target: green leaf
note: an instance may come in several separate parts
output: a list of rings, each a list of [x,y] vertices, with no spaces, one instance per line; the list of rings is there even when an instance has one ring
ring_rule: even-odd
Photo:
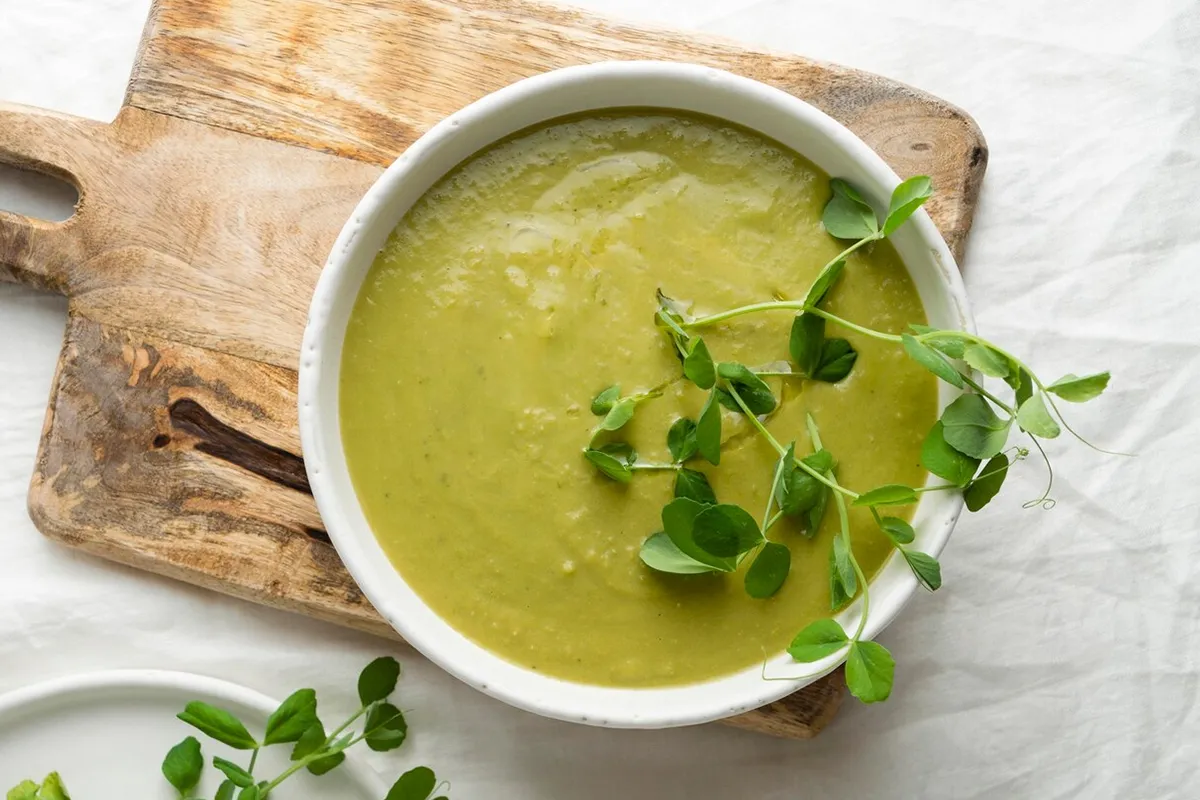
[[[821,449],[801,459],[803,463],[815,471],[823,474],[828,472],[833,468],[834,462],[833,455],[827,450]]]
[[[922,444],[920,463],[933,474],[959,486],[967,485],[976,472],[980,463],[979,459],[963,454],[948,444],[945,439],[943,421],[937,420]]]
[[[717,500],[707,478],[703,473],[685,468],[681,468],[676,474],[674,486],[674,498],[687,498],[706,505],[716,504]]]
[[[37,793],[39,789],[39,785],[30,780],[25,780],[8,791],[6,795],[6,800],[37,800]]]
[[[236,786],[231,780],[225,780],[220,785],[215,796],[215,800],[233,800]]]
[[[304,732],[296,743],[290,757],[292,761],[297,761],[319,750],[324,744],[327,737],[324,727],[318,718]]]
[[[917,333],[937,335],[921,339],[922,343],[952,358],[959,359],[964,358],[966,347],[971,343],[964,335],[956,331],[944,331],[926,326],[910,325],[910,328],[919,329]]]
[[[393,657],[388,656],[378,658],[369,663],[361,672],[357,684],[358,696],[363,706],[387,699],[396,687],[400,672],[399,662]]]
[[[701,456],[714,465],[718,465],[720,461],[721,433],[721,416],[720,407],[717,401],[717,392],[715,388],[710,394],[702,410],[697,424],[696,433],[697,449]]]
[[[794,638],[787,651],[797,662],[808,663],[819,661],[840,651],[847,645],[848,638],[844,630],[835,620],[827,618],[817,620],[806,627]]]
[[[752,413],[756,415],[768,414],[776,408],[776,400],[769,386],[756,374],[743,364],[731,362],[723,362],[717,366],[718,375],[729,383]],[[738,412],[742,411],[739,405]]]
[[[845,675],[848,688],[854,696],[864,703],[872,703],[886,700],[890,695],[894,679],[895,662],[890,653],[879,643],[868,641],[858,641],[851,645],[845,665]]]
[[[184,711],[176,716],[181,720],[191,725],[212,738],[237,750],[251,750],[257,747],[258,743],[249,733],[243,724],[232,713],[199,701],[194,701],[187,704]]]
[[[806,538],[813,538],[818,531],[825,516],[832,490],[824,486],[817,502],[809,511],[806,516],[806,527],[805,534]]]
[[[968,364],[987,376],[999,378],[1005,378],[1010,374],[1011,368],[1007,358],[991,348],[980,344],[973,344],[965,348],[963,357]]]
[[[812,378],[819,381],[831,383],[838,383],[850,373],[857,359],[857,353],[847,339],[841,338],[828,338],[823,343],[820,362]]]
[[[718,571],[716,567],[694,560],[680,550],[665,532],[657,532],[646,539],[639,552],[640,559],[650,568],[660,572],[676,574],[697,574]]]
[[[822,222],[828,233],[836,238],[857,240],[874,236],[879,231],[879,224],[875,213],[871,206],[864,200],[856,189],[844,180],[835,178],[829,182],[833,194],[823,210]]]
[[[342,764],[346,758],[344,752],[338,752],[318,759],[308,764],[307,769],[311,774],[319,776],[328,773]]]
[[[763,541],[763,536],[756,520],[746,511],[739,506],[732,504],[719,504],[705,507],[694,519],[692,536],[696,545],[711,556],[718,558],[731,558],[748,551]]]
[[[785,479],[781,479],[780,488],[778,499],[781,510],[788,516],[796,516],[807,513],[816,506],[826,488],[822,483],[803,470],[797,468],[788,471]]]
[[[813,314],[803,313],[795,316],[791,329],[789,341],[789,353],[799,372],[806,376],[811,377],[815,375],[820,365],[825,333],[825,320]]]
[[[201,745],[195,737],[189,736],[169,750],[161,766],[161,770],[167,781],[181,793],[186,793],[198,785],[204,766]]]
[[[44,779],[37,797],[38,800],[70,800],[69,796],[58,772],[51,772]]]
[[[845,266],[845,259],[837,259],[826,266],[813,282],[803,301],[805,305],[815,307],[819,305],[840,276]]]
[[[696,339],[683,363],[683,369],[685,376],[700,388],[706,390],[712,388],[715,383],[716,377],[715,366],[708,349],[702,338]]]
[[[1032,377],[1029,372],[1021,368],[1017,368],[1005,379],[1010,387],[1014,389],[1016,402],[1018,408],[1032,396],[1033,388]]]
[[[918,498],[914,489],[905,485],[895,484],[888,484],[871,490],[860,495],[854,501],[853,505],[862,506],[902,505],[916,502]]]
[[[978,511],[988,504],[1001,488],[1005,479],[1009,465],[1008,457],[1002,453],[990,459],[979,473],[979,477],[969,484],[964,491],[964,498],[967,508],[973,512]]]
[[[238,795],[238,800],[260,800],[262,796],[260,787],[256,785],[251,785],[242,789]]]
[[[626,397],[615,402],[597,427],[597,431],[614,431],[619,429],[632,419],[637,405],[637,400],[632,397]]]
[[[929,591],[936,591],[942,584],[940,565],[936,558],[921,551],[906,549],[901,549],[904,557],[920,584]]]
[[[238,787],[247,787],[254,784],[253,776],[239,765],[220,757],[213,756],[213,766],[224,774],[228,780]]]
[[[1093,399],[1103,393],[1110,381],[1110,373],[1107,371],[1080,377],[1070,373],[1048,385],[1047,390],[1069,402],[1080,403]]]
[[[1000,419],[981,396],[974,394],[963,394],[947,406],[941,417],[944,439],[953,448],[964,454],[980,460],[990,458],[1003,450],[1007,441],[1012,419]]]
[[[911,524],[904,520],[896,517],[886,516],[880,519],[879,523],[880,527],[890,540],[897,545],[901,545],[911,543],[915,537],[915,532]]]
[[[601,452],[611,456],[631,467],[637,461],[637,453],[629,444],[622,442],[609,442],[595,449]]]
[[[746,574],[744,583],[747,594],[756,599],[766,599],[777,593],[787,578],[790,569],[791,557],[790,551],[785,545],[775,542],[767,542],[755,558]]]
[[[665,505],[661,513],[664,532],[683,554],[696,561],[710,566],[722,572],[732,572],[736,566],[735,559],[715,557],[698,546],[694,539],[694,526],[696,518],[708,506],[687,498],[678,498]]]
[[[620,386],[615,384],[606,388],[596,395],[591,404],[591,412],[597,416],[603,416],[607,414],[620,396]]]
[[[371,750],[378,752],[386,752],[397,748],[403,744],[407,735],[408,726],[403,714],[398,708],[388,702],[381,702],[370,709],[364,727],[366,743]]]
[[[627,462],[609,453],[598,449],[590,448],[584,451],[584,457],[603,474],[612,479],[622,483],[629,483],[632,479],[632,470]]]
[[[908,355],[919,364],[943,380],[958,388],[963,388],[964,384],[960,373],[936,351],[919,341],[908,333],[901,334],[903,346]]]
[[[857,577],[854,568],[851,550],[847,546],[843,536],[839,535],[833,539],[831,551],[831,588],[835,589],[834,594],[842,599],[835,607],[839,607],[854,597],[858,590]]]
[[[667,433],[667,442],[673,461],[681,463],[692,457],[697,451],[696,423],[690,419],[682,417],[674,422]]]
[[[421,766],[408,771],[401,776],[389,791],[385,800],[427,800],[436,787],[436,778],[434,773],[431,769]]]
[[[289,696],[268,719],[264,739],[264,745],[296,742],[317,718],[317,702],[315,691],[311,689],[301,689]]]
[[[928,200],[932,193],[931,180],[926,176],[914,176],[902,182],[893,192],[890,200],[888,213],[883,226],[883,234],[888,237],[907,221],[912,214]]]
[[[1036,436],[1049,439],[1057,437],[1061,432],[1059,425],[1050,414],[1040,393],[1026,400],[1018,409],[1016,419],[1018,424],[1021,429]]]

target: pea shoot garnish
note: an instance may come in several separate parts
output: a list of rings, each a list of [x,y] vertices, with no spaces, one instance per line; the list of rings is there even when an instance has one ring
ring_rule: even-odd
[[[599,435],[621,430],[641,404],[661,394],[661,388],[623,398],[615,385],[603,391],[592,402],[592,411],[602,418],[584,455],[606,477],[628,483],[638,469],[675,469],[674,493],[661,512],[661,530],[646,538],[639,555],[648,568],[672,574],[732,573],[749,560],[743,579],[747,595],[768,602],[783,586],[791,569],[791,549],[771,536],[772,528],[784,517],[795,519],[808,539],[814,536],[832,504],[840,522],[828,555],[831,609],[836,612],[861,595],[861,617],[852,634],[831,617],[814,621],[797,635],[786,651],[799,663],[813,663],[844,652],[848,688],[863,702],[885,701],[891,692],[895,662],[883,645],[862,639],[870,606],[870,586],[851,544],[848,507],[868,507],[877,528],[908,565],[918,583],[932,592],[942,585],[938,559],[914,547],[916,533],[909,522],[886,509],[916,503],[924,492],[962,491],[966,507],[974,513],[988,504],[1001,489],[1010,466],[1028,456],[1028,448],[1008,445],[1014,431],[1024,434],[1046,463],[1049,477],[1045,491],[1025,507],[1052,507],[1053,470],[1040,441],[1058,437],[1063,430],[1094,448],[1069,426],[1056,400],[1081,403],[1099,396],[1109,384],[1109,373],[1069,374],[1047,384],[1020,358],[973,333],[914,324],[904,333],[878,331],[830,313],[821,304],[841,281],[848,256],[896,232],[932,196],[929,178],[920,175],[897,185],[882,221],[854,186],[835,178],[821,220],[830,236],[850,243],[821,269],[802,300],[774,299],[699,317],[660,290],[654,320],[680,362],[682,377],[706,395],[698,419],[678,418],[667,433],[671,464],[641,464],[630,444],[612,441],[596,445]],[[893,484],[853,489],[838,482],[836,455],[823,448],[815,419],[806,419],[811,452],[800,452],[796,441],[783,445],[765,424],[779,402],[764,377],[838,383],[854,371],[858,353],[847,339],[828,335],[832,325],[894,345],[923,368],[963,393],[945,408],[922,442],[920,464],[943,482],[921,487]],[[743,416],[777,453],[764,510],[759,518],[735,504],[719,502],[705,474],[686,465],[697,460],[720,466],[722,408]],[[702,337],[703,330],[752,314],[784,311],[795,314],[787,342],[789,362],[760,368],[717,360]],[[1011,396],[1004,399],[987,388],[976,374],[1004,381]]]
[[[400,675],[400,664],[392,657],[383,657],[371,662],[359,675],[357,687],[361,707],[347,720],[328,733],[317,715],[317,698],[313,689],[301,689],[291,694],[270,716],[261,737],[254,736],[243,722],[230,712],[200,701],[190,702],[177,717],[209,738],[236,750],[250,753],[245,765],[214,755],[210,764],[222,777],[214,800],[265,800],[281,784],[303,769],[318,777],[338,768],[345,760],[345,750],[363,742],[374,752],[394,750],[406,742],[408,727],[403,712],[389,701]],[[200,740],[190,735],[169,750],[161,766],[162,775],[182,800],[194,798],[206,768]],[[420,766],[403,773],[382,800],[448,800],[442,789],[448,789],[448,782],[439,782],[431,768]],[[71,800],[58,773],[51,773],[40,785],[28,780],[7,792],[7,800]],[[258,758],[264,748],[278,745],[291,747],[290,766],[271,779],[254,775]],[[363,719],[359,732],[351,727]]]

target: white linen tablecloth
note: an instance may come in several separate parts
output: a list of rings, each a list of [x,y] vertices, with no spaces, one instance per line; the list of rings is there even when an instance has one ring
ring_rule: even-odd
[[[424,760],[453,782],[452,797],[545,800],[712,798],[1200,798],[1200,140],[1200,3],[1195,0],[1022,0],[988,4],[963,0],[808,2],[781,0],[587,0],[584,5],[630,18],[698,29],[885,74],[938,94],[972,113],[989,139],[991,160],[964,270],[982,333],[1031,358],[1043,376],[1110,368],[1115,376],[1103,400],[1069,409],[1077,429],[1137,458],[1105,457],[1062,438],[1050,448],[1058,473],[1055,510],[1024,510],[1020,503],[1040,492],[1044,474],[1033,459],[1016,472],[993,507],[962,520],[943,559],[945,587],[935,595],[921,595],[881,637],[899,662],[894,698],[875,708],[848,702],[835,724],[813,742],[780,741],[719,726],[656,732],[598,731],[517,712],[458,683],[406,649],[322,623],[257,607],[70,551],[39,536],[27,516],[24,501],[63,325],[64,300],[0,284],[0,692],[55,676],[118,666],[174,668],[222,677],[274,695],[312,684],[331,706],[351,707],[354,675],[367,659],[392,648],[405,664],[402,694],[415,734],[398,754],[374,760],[392,770]],[[0,97],[108,121],[119,107],[149,0],[0,0]],[[0,208],[41,200],[0,173]]]

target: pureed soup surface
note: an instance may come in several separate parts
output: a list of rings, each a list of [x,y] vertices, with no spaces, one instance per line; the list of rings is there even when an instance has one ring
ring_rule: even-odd
[[[842,248],[818,223],[829,192],[828,177],[798,155],[761,135],[711,119],[654,111],[628,111],[559,120],[522,132],[458,166],[423,196],[396,228],[364,283],[347,329],[340,386],[341,423],[346,456],[357,495],[378,540],[402,576],[442,618],[484,647],[517,664],[581,683],[635,687],[695,682],[746,668],[780,652],[807,623],[828,613],[830,594],[827,563],[838,516],[832,503],[813,541],[785,520],[770,533],[792,549],[792,571],[773,599],[752,600],[743,589],[744,568],[730,575],[665,576],[642,565],[638,552],[672,494],[673,472],[638,472],[627,486],[599,475],[580,453],[598,419],[588,411],[592,396],[614,382],[628,395],[676,378],[663,397],[643,405],[621,435],[647,460],[669,462],[665,432],[680,414],[696,419],[706,394],[684,380],[671,345],[653,324],[656,288],[706,314],[778,296],[801,298],[821,267]],[[886,483],[923,484],[919,448],[936,415],[936,381],[894,346],[830,325],[827,335],[847,337],[860,354],[852,374],[841,383],[768,379],[782,405],[766,424],[779,440],[811,453],[803,415],[812,413],[845,485],[863,490]],[[913,284],[890,244],[877,243],[852,255],[826,309],[871,328],[896,332],[926,320]],[[718,497],[758,514],[765,504],[777,455],[740,415],[724,411],[721,467],[694,458],[688,466],[707,472]],[[792,313],[778,311],[746,316],[702,331],[714,358],[755,365],[786,359]],[[877,571],[890,549],[864,509],[852,509],[853,547],[868,575]]]

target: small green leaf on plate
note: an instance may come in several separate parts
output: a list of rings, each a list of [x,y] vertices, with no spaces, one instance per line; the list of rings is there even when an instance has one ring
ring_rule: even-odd
[[[833,194],[823,210],[822,222],[827,232],[836,238],[854,240],[864,239],[875,235],[880,228],[875,212],[854,187],[842,179],[835,178],[829,182]]]
[[[201,751],[201,745],[195,737],[189,736],[170,749],[161,766],[162,773],[169,783],[182,794],[187,793],[199,783],[204,766],[204,761]]]
[[[863,703],[883,702],[890,695],[894,679],[895,662],[890,653],[879,643],[868,641],[858,641],[851,645],[845,665],[845,673],[847,685],[851,693]]]
[[[264,745],[296,742],[317,718],[317,702],[315,691],[311,689],[301,689],[289,696],[268,719],[264,736]]]
[[[833,540],[831,552],[831,585],[838,587],[840,596],[844,599],[840,605],[854,597],[858,590],[857,578],[850,551],[842,535],[837,535]]]
[[[881,518],[879,523],[880,527],[890,540],[897,545],[902,545],[911,543],[915,537],[915,532],[911,524],[904,520],[896,517],[886,516]]]
[[[790,551],[785,545],[775,542],[767,542],[755,558],[746,574],[744,583],[747,594],[756,599],[766,599],[777,593],[787,578],[790,569],[791,555]]]
[[[922,444],[920,463],[933,474],[959,486],[967,485],[975,474],[980,463],[979,459],[963,454],[945,442],[943,421],[937,420]]]
[[[849,341],[843,338],[828,338],[823,342],[820,362],[812,377],[816,380],[829,383],[837,383],[844,379],[851,371],[857,359],[857,353]]]
[[[649,567],[657,571],[675,574],[696,574],[717,571],[716,567],[692,559],[679,549],[665,532],[657,532],[646,539],[641,548],[639,555],[641,560]]]
[[[1018,408],[1032,396],[1033,390],[1032,378],[1028,371],[1018,367],[1016,367],[1005,379],[1009,386],[1014,389],[1016,402],[1015,404]]]
[[[763,538],[757,522],[750,514],[739,506],[732,504],[719,504],[705,507],[695,518],[693,526],[693,538],[697,546],[712,556],[718,558],[732,558],[746,552],[759,544]]]
[[[964,454],[980,460],[990,458],[1003,450],[1007,441],[1012,420],[999,418],[982,397],[975,394],[963,394],[947,406],[941,417],[944,439],[953,448]]]
[[[691,348],[683,363],[683,370],[686,377],[701,389],[708,390],[714,385],[716,377],[715,366],[708,349],[702,338],[697,338]]]
[[[436,785],[436,778],[434,772],[427,767],[420,766],[403,773],[386,795],[385,800],[427,800],[434,790]]]
[[[819,305],[840,276],[845,266],[845,259],[837,259],[826,266],[813,282],[803,302],[807,306],[815,307]]]
[[[406,738],[408,727],[403,714],[398,708],[388,702],[382,702],[373,706],[368,713],[364,727],[366,743],[371,750],[378,752],[390,751],[402,745]]]
[[[732,362],[723,362],[717,366],[717,374],[729,383],[752,413],[756,415],[768,414],[776,408],[776,400],[769,386],[756,374],[743,364]],[[736,405],[737,410],[741,412],[741,407]]]
[[[215,796],[215,800],[234,800],[236,786],[231,780],[225,780],[220,785]]]
[[[1012,367],[1008,359],[993,349],[981,344],[973,344],[965,348],[963,358],[970,365],[985,375],[998,378],[1005,378],[1009,376]]]
[[[584,457],[603,474],[612,479],[622,483],[629,483],[632,478],[632,471],[629,464],[615,456],[601,450],[590,448],[584,451]]]
[[[1018,409],[1016,419],[1018,424],[1021,429],[1036,436],[1049,439],[1057,437],[1061,432],[1059,425],[1050,414],[1044,402],[1041,393],[1032,396],[1023,403]]]
[[[667,442],[673,461],[681,463],[689,459],[697,452],[696,423],[686,417],[681,417],[674,422],[668,431]]]
[[[357,688],[359,699],[364,706],[384,700],[395,690],[400,673],[400,663],[394,658],[389,656],[378,658],[369,663],[361,672],[357,684]]]
[[[297,761],[315,752],[323,746],[327,737],[322,724],[319,719],[313,722],[296,743],[290,757],[291,761]]]
[[[674,498],[687,498],[706,505],[711,505],[717,503],[714,491],[704,473],[682,467],[676,474],[674,486]]]
[[[1110,373],[1106,371],[1081,377],[1073,374],[1066,375],[1047,386],[1047,390],[1069,402],[1081,403],[1093,399],[1103,393],[1110,381]]]
[[[936,558],[921,551],[906,549],[901,549],[904,557],[920,584],[929,591],[936,591],[942,584],[940,565]]]
[[[859,495],[854,501],[854,506],[868,506],[901,505],[917,502],[917,494],[913,488],[898,484],[889,484],[881,486]]]
[[[1009,465],[1009,461],[1006,455],[1001,453],[989,460],[979,472],[979,477],[970,483],[964,491],[964,500],[968,509],[973,512],[979,511],[998,493],[1004,482]]]
[[[696,433],[697,449],[701,456],[714,465],[718,465],[720,461],[721,433],[721,414],[720,407],[717,401],[717,391],[715,388],[710,394],[701,413],[697,424]]]
[[[721,558],[713,556],[698,546],[693,537],[695,520],[707,506],[694,500],[686,498],[677,498],[662,508],[661,517],[664,531],[680,551],[690,558],[698,562],[709,565],[722,572],[732,572],[736,565],[735,559],[730,558]]]
[[[922,339],[922,343],[952,358],[959,359],[964,358],[966,348],[970,341],[961,333],[954,331],[943,331],[925,326],[918,326],[910,325],[911,329],[922,328],[918,333],[933,333],[937,335]]]
[[[240,766],[228,760],[215,755],[213,758],[213,766],[225,775],[228,780],[238,787],[246,787],[254,784],[253,776]]]
[[[176,716],[181,720],[191,725],[212,738],[237,750],[251,750],[258,746],[258,742],[252,737],[239,719],[229,712],[199,701],[194,701],[187,704],[184,711]]]
[[[637,405],[637,400],[632,397],[626,397],[615,402],[597,427],[597,431],[614,431],[619,429],[632,419]]]
[[[597,416],[603,416],[607,414],[620,396],[620,386],[615,384],[606,388],[596,395],[591,404],[591,412]]]
[[[39,785],[30,780],[23,780],[22,782],[8,791],[6,795],[6,800],[38,800],[37,796],[39,789]]]
[[[889,236],[893,233],[906,221],[928,200],[932,193],[931,180],[926,176],[914,176],[904,181],[896,187],[892,194],[889,205],[889,210],[883,226],[883,232],[885,236]]]
[[[842,650],[848,642],[848,637],[839,623],[832,619],[826,618],[811,623],[794,638],[787,651],[797,662],[810,663],[821,660]]]
[[[789,353],[799,372],[807,377],[814,377],[820,365],[822,350],[824,343],[825,319],[807,312],[795,316],[791,329],[789,340]]]
[[[958,388],[963,388],[964,384],[960,373],[939,353],[909,334],[901,334],[903,346],[907,354],[919,364],[943,380]]]

